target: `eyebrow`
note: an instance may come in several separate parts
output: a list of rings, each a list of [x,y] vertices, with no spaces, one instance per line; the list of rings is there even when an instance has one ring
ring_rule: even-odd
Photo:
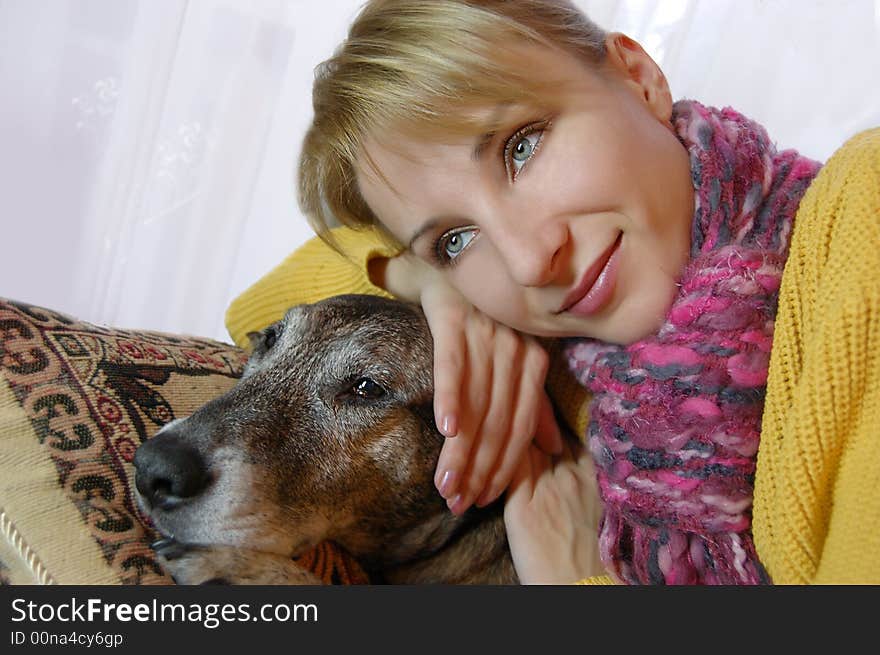
[[[440,224],[449,220],[449,217],[433,217],[419,227],[409,240],[407,247],[408,250],[412,251],[414,243],[425,234],[434,230]],[[490,131],[483,134],[477,141],[472,151],[472,157],[474,161],[479,161],[488,146],[496,136],[497,131]]]
[[[495,138],[497,131],[489,131],[481,136],[476,143],[472,151],[472,159],[475,161],[479,161],[487,148]]]
[[[479,161],[488,146],[494,139],[498,133],[498,127],[502,122],[503,115],[510,109],[510,103],[506,102],[500,102],[495,105],[492,111],[489,121],[487,123],[487,131],[480,136],[475,145],[472,152],[472,157],[474,161]]]
[[[435,229],[441,219],[437,218],[430,219],[416,231],[409,241],[407,249],[411,251],[414,243],[426,233]]]
[[[481,159],[486,150],[498,133],[497,127],[501,121],[502,114],[509,109],[510,103],[500,102],[493,109],[491,118],[488,122],[489,129],[478,138],[471,153],[472,159],[477,162]],[[416,230],[408,243],[407,249],[411,250],[414,243],[426,233],[435,229],[437,225],[444,221],[444,217],[436,217],[430,219]]]

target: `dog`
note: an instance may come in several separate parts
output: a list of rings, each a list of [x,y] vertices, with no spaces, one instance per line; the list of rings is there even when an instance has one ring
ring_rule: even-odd
[[[354,556],[374,581],[395,584],[514,584],[518,582],[504,529],[502,500],[455,517],[433,485],[433,475],[444,439],[434,425],[432,340],[425,317],[417,306],[373,296],[346,295],[291,308],[282,320],[251,336],[252,352],[238,384],[185,419],[173,421],[140,446],[134,457],[136,499],[164,538],[153,545],[161,563],[179,584],[317,584],[321,581],[291,560],[322,541],[332,540]]]

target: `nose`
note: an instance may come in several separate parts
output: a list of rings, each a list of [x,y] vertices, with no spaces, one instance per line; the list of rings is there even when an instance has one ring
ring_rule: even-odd
[[[183,441],[177,431],[166,429],[144,443],[137,449],[134,459],[134,465],[136,469],[135,484],[142,497],[153,507],[164,509],[171,509],[200,494],[207,486],[210,480],[205,462],[197,450]]]
[[[507,221],[499,229],[500,234],[493,239],[514,281],[523,286],[530,287],[538,287],[546,285],[555,279],[560,271],[570,237],[567,224],[563,221],[543,220],[528,216],[521,220]]]

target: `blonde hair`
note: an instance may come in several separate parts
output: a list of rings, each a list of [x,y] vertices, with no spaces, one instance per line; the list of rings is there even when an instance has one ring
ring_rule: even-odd
[[[317,67],[313,91],[314,119],[305,137],[299,164],[299,200],[301,209],[318,235],[334,246],[328,230],[337,223],[351,227],[382,226],[361,196],[357,182],[358,162],[364,158],[363,143],[369,134],[391,129],[428,138],[453,134],[475,134],[483,126],[469,109],[532,100],[550,90],[541,88],[541,80],[528,79],[518,71],[523,45],[535,44],[560,49],[597,65],[605,59],[605,33],[567,0],[373,0],[363,8],[351,26],[348,35],[332,57]]]

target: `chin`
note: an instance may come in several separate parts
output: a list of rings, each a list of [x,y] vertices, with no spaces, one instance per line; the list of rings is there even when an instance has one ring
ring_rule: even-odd
[[[631,324],[619,332],[616,339],[612,342],[627,346],[646,338],[657,334],[664,322],[664,317],[661,317],[654,322],[649,324],[635,325]]]
[[[602,334],[591,335],[595,338],[619,345],[626,346],[657,334],[663,325],[672,303],[672,297],[667,303],[657,302],[657,295],[651,301],[635,300],[630,307],[621,307],[615,313],[612,320],[602,326]]]

